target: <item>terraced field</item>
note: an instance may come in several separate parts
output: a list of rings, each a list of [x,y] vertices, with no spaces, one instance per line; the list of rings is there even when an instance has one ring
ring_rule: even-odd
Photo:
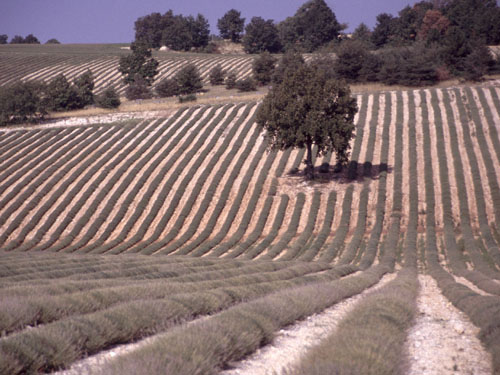
[[[234,373],[244,373],[239,361],[269,343],[290,325],[345,302],[353,306],[343,313],[333,310],[339,321],[337,327],[323,328],[324,336],[312,345],[302,341],[302,352],[287,365],[291,374],[372,374],[406,373],[414,364],[407,351],[412,344],[409,334],[421,309],[419,286],[425,273],[437,282],[436,290],[454,304],[443,309],[452,309],[476,329],[466,340],[481,340],[478,349],[487,365],[482,373],[500,374],[500,137],[500,87],[490,86],[384,92],[357,96],[356,136],[349,165],[341,171],[334,171],[335,160],[329,155],[316,162],[318,179],[311,184],[293,170],[301,166],[305,151],[269,152],[254,122],[258,103],[186,107],[166,117],[126,123],[0,131],[0,332],[0,374],[47,372],[70,367],[75,361],[90,356],[79,368],[84,373],[212,374],[235,367]],[[451,363],[449,370],[467,372],[462,362]],[[129,344],[148,337],[134,346],[125,345],[106,353],[118,344]],[[251,366],[247,374],[266,373]],[[362,292],[361,303],[351,299]]]
[[[95,81],[95,93],[99,93],[109,87],[113,87],[120,93],[124,92],[125,87],[122,81],[122,75],[118,70],[120,57],[131,52],[124,49],[126,45],[33,45],[1,45],[0,50],[0,86],[7,85],[20,80],[24,81],[39,80],[48,82],[62,72],[69,81],[88,70],[92,71]],[[159,63],[159,73],[155,78],[157,84],[164,78],[172,77],[184,66],[191,63],[197,67],[206,83],[208,83],[208,76],[211,69],[219,64],[225,69],[236,73],[238,78],[245,78],[251,74],[254,55],[225,55],[180,53],[157,51],[153,54]]]

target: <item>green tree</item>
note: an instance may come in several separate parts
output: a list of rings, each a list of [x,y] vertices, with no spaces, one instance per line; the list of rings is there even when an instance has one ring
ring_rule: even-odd
[[[223,85],[226,73],[220,64],[219,64],[214,67],[211,70],[209,74],[209,80],[211,85]]]
[[[262,52],[253,62],[253,76],[257,83],[261,85],[265,85],[271,82],[274,71],[277,61],[277,59],[268,52]]]
[[[133,81],[126,87],[125,91],[125,95],[127,99],[132,100],[136,100],[149,99],[153,96],[150,88],[148,83],[140,74],[136,74]]]
[[[223,17],[218,20],[217,25],[221,37],[225,39],[231,39],[232,42],[236,43],[240,41],[242,33],[244,29],[245,18],[242,18],[240,12],[234,9],[232,9],[225,13]]]
[[[358,26],[354,31],[352,37],[352,39],[358,41],[366,43],[371,43],[371,35],[372,33],[370,29],[366,24],[362,23],[358,25]]]
[[[18,82],[12,86],[0,88],[0,125],[6,125],[11,123],[32,122],[36,122],[44,118],[47,113],[47,108],[46,103],[42,99],[45,88],[44,84],[36,82]]]
[[[236,86],[237,81],[237,77],[236,73],[232,72],[229,72],[226,77],[225,81],[225,85],[226,89],[234,89]]]
[[[24,40],[24,43],[27,44],[40,44],[39,40],[32,34],[28,34]]]
[[[150,48],[160,48],[162,40],[163,32],[165,24],[164,16],[156,12],[151,14],[141,17],[136,20],[134,25],[135,31],[135,40],[136,42],[144,44]]]
[[[255,54],[267,51],[271,53],[276,53],[281,51],[282,47],[279,39],[278,30],[273,21],[274,20],[265,20],[260,17],[253,17],[245,29],[245,34],[242,41],[244,49],[247,53]]]
[[[52,38],[48,40],[47,41],[45,44],[61,44],[57,39],[53,38]]]
[[[158,72],[158,61],[152,57],[151,51],[147,45],[143,43],[137,43],[133,42],[131,46],[132,53],[129,55],[121,57],[119,61],[119,70],[123,76],[125,84],[129,84],[133,83],[136,76],[139,75],[146,81],[149,86],[153,84],[154,78]]]
[[[179,95],[179,86],[176,80],[172,78],[164,78],[155,88],[155,90],[158,96],[163,98],[165,97],[169,97]]]
[[[95,101],[96,105],[99,107],[104,108],[111,109],[119,107],[121,103],[119,95],[113,87],[108,87],[108,88],[104,90],[101,94],[96,96]]]
[[[46,100],[48,109],[55,111],[62,111],[82,108],[80,99],[76,87],[70,84],[64,75],[61,73],[49,82],[46,89]]]
[[[281,38],[286,50],[293,48],[298,48],[306,52],[311,52],[316,50],[320,47],[338,38],[339,34],[344,28],[337,20],[336,16],[324,0],[309,0],[299,8],[293,17],[289,17],[279,25],[280,33]]]
[[[21,44],[25,43],[23,37],[19,35],[16,35],[11,39],[10,44]]]
[[[275,84],[280,84],[283,80],[287,70],[292,70],[297,69],[305,63],[305,62],[301,54],[292,50],[288,50],[283,56],[280,61],[278,65],[275,69],[273,74],[272,81]]]
[[[83,109],[86,105],[90,105],[94,103],[94,96],[93,92],[94,88],[94,80],[92,72],[88,69],[87,71],[75,79],[73,83],[75,87],[80,101],[80,105]]]
[[[190,64],[185,66],[175,75],[175,79],[179,87],[179,94],[182,95],[196,93],[202,90],[203,84],[201,76],[197,68],[192,64]]]
[[[257,85],[255,80],[251,77],[247,77],[247,78],[237,81],[235,86],[238,91],[241,92],[249,92],[254,91],[257,89]]]
[[[335,152],[338,163],[343,164],[347,162],[350,148],[350,142],[354,135],[354,117],[357,110],[356,100],[352,98],[349,87],[343,82],[327,78],[322,70],[305,64],[297,69],[287,71],[282,83],[272,88],[259,108],[257,115],[257,124],[265,133],[270,149],[283,150],[290,148],[306,148],[306,173],[309,178],[314,178],[314,166],[312,160],[312,148],[315,144],[317,148],[317,155],[324,155],[329,152]]]
[[[1,34],[0,37],[0,45],[3,44],[7,44],[8,40],[8,35],[4,34]]]
[[[372,33],[371,41],[376,48],[380,48],[384,46],[393,40],[396,33],[397,19],[391,15],[386,13],[382,13],[377,16],[377,23]]]

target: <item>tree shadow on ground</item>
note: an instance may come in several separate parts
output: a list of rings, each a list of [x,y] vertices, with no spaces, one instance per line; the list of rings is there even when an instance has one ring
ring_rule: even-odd
[[[374,165],[371,162],[359,163],[355,161],[351,161],[347,165],[340,167],[336,165],[329,165],[327,162],[320,166],[316,166],[314,169],[314,180],[308,179],[305,168],[292,170],[287,173],[287,176],[292,177],[299,177],[311,183],[325,183],[336,182],[342,184],[349,184],[355,182],[362,183],[369,179],[372,180],[378,180],[382,173],[392,173],[393,168],[385,163]]]

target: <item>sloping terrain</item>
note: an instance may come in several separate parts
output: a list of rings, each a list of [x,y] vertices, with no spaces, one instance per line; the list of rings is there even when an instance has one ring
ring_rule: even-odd
[[[331,155],[317,160],[317,180],[308,183],[301,174],[304,151],[268,152],[254,121],[258,103],[184,107],[168,117],[136,122],[0,131],[0,296],[5,302],[0,309],[0,373],[46,372],[65,367],[80,358],[160,332],[157,338],[98,370],[107,373],[216,373],[270,342],[279,330],[378,284],[385,274],[396,273],[396,277],[361,299],[332,332],[291,369],[292,373],[390,373],[405,373],[407,364],[404,346],[418,311],[419,271],[432,275],[441,293],[475,325],[483,346],[493,354],[493,373],[500,373],[500,333],[496,316],[500,313],[500,87],[488,86],[384,92],[357,96],[358,110],[350,163],[339,172]]]

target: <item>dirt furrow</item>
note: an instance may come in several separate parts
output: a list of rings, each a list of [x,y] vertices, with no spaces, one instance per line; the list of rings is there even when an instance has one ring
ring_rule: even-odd
[[[434,279],[427,275],[419,275],[421,289],[417,302],[419,312],[415,324],[410,331],[407,343],[410,361],[410,369],[407,375],[453,375],[488,375],[492,374],[491,355],[482,346],[477,336],[479,329],[470,322],[466,315],[454,307],[441,293]]]

